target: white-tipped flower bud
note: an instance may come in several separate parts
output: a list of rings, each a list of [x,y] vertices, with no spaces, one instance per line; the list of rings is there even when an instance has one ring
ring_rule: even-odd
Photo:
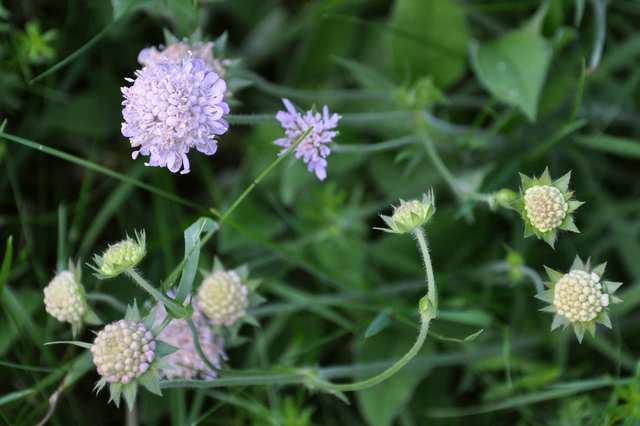
[[[102,256],[95,256],[96,270],[100,278],[109,278],[114,277],[129,269],[133,268],[143,259],[146,254],[146,246],[144,233],[136,234],[136,240],[128,237],[124,240],[109,246]]]
[[[88,309],[83,287],[76,279],[73,273],[69,271],[63,271],[56,275],[44,289],[44,300],[46,311],[59,321],[75,324],[81,323],[84,316]]]
[[[203,311],[206,316],[210,318],[213,324],[230,326],[245,315],[248,304],[248,288],[243,284],[239,275],[233,271],[229,271],[219,270],[212,273],[204,280],[198,291],[197,298],[197,305]]]
[[[99,332],[91,348],[94,363],[99,374],[109,383],[128,383],[147,371],[154,359],[156,343],[154,337],[151,332],[147,330],[142,322],[127,320],[120,320],[108,325]]]
[[[609,303],[609,296],[602,291],[602,286],[599,281],[594,279],[593,275],[581,270],[572,270],[558,281],[555,286],[553,304],[556,309],[558,314],[562,315],[573,323],[578,322],[588,322],[594,320],[598,315]]]
[[[565,200],[563,193],[558,188],[548,185],[539,185],[528,188],[524,194],[524,207],[528,218],[534,228],[543,233],[558,228],[562,223],[568,211],[568,204]]]

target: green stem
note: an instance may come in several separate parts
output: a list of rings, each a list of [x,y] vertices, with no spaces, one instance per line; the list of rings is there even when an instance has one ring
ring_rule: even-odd
[[[421,300],[419,311],[420,313],[420,329],[416,340],[412,347],[397,361],[387,369],[377,375],[365,380],[347,384],[333,384],[311,376],[310,379],[311,384],[329,391],[338,392],[357,391],[369,388],[378,384],[393,376],[415,357],[422,347],[427,337],[431,320],[435,319],[437,315],[438,300],[434,274],[425,234],[422,228],[418,227],[413,232],[418,242],[418,247],[424,263],[427,283],[427,292],[426,296],[430,303],[425,306]]]
[[[309,128],[305,133],[298,137],[298,138],[283,154],[278,156],[274,161],[265,168],[241,194],[223,214],[219,214],[217,211],[212,209],[212,212],[218,216],[220,225],[224,222],[258,184],[282,161],[309,135],[313,128]]]
[[[421,324],[419,333],[415,343],[404,356],[383,372],[366,380],[348,384],[326,384],[325,386],[331,390],[339,392],[353,391],[357,391],[369,388],[382,382],[394,375],[416,356],[419,351],[422,347],[427,336],[430,322],[432,318],[429,315],[421,314]]]
[[[435,279],[427,241],[424,231],[420,226],[413,231],[415,237],[418,242],[418,245],[425,268],[427,285],[427,296],[433,307],[433,318],[437,317],[438,300],[437,289],[435,283]]]
[[[171,316],[179,318],[190,316],[190,313],[187,308],[181,305],[172,299],[168,297],[154,287],[132,268],[125,271],[125,272],[130,278],[158,302],[164,304],[168,312]]]

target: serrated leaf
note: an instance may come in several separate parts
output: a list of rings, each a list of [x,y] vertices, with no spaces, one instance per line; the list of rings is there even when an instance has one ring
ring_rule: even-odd
[[[557,237],[557,232],[555,229],[553,230],[542,233],[542,238],[551,248],[555,248],[555,244]]]
[[[598,265],[592,269],[592,272],[596,274],[600,277],[603,277],[604,274],[606,269],[607,263],[608,262],[605,262]]]
[[[566,320],[561,316],[557,314],[555,316],[554,314],[553,320],[551,325],[551,329],[552,331],[566,324]]]
[[[554,291],[550,289],[541,292],[535,295],[534,297],[540,300],[548,303],[552,303],[554,295]]]
[[[390,316],[391,310],[387,308],[380,312],[378,314],[372,321],[367,328],[365,332],[364,337],[366,339],[375,335],[379,333],[386,328],[391,324],[391,320]]]
[[[98,316],[92,309],[88,309],[83,318],[84,322],[90,325],[100,325],[103,323],[101,319]]]
[[[606,327],[610,329],[612,329],[612,325],[611,320],[607,312],[602,312],[599,317],[597,321],[602,324]]]
[[[561,224],[559,228],[563,230],[564,230],[576,233],[580,233],[580,231],[575,224],[573,216],[567,214],[565,218]]]
[[[609,294],[612,294],[618,290],[619,288],[623,283],[621,282],[617,282],[605,281],[605,285]]]
[[[532,26],[528,25],[487,43],[472,43],[470,49],[471,61],[475,74],[484,87],[496,98],[511,105],[518,107],[531,122],[536,120],[539,99],[552,55],[552,50],[548,41]]]

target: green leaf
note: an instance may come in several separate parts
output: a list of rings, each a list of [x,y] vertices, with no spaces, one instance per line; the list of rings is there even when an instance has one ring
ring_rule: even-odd
[[[132,382],[126,384],[122,386],[122,393],[124,397],[128,407],[129,411],[133,411],[135,404],[137,393],[137,388],[138,386],[136,382]]]
[[[201,235],[205,233],[204,241],[208,240],[219,227],[217,223],[210,218],[202,217],[197,220],[184,231],[185,251],[181,277],[176,296],[176,300],[180,303],[186,299],[186,297],[192,293],[193,284],[197,271],[200,252],[202,244],[201,241]]]
[[[50,342],[47,342],[43,344],[47,346],[49,345],[60,344],[69,344],[81,347],[87,349],[91,349],[92,345],[93,344],[85,342],[79,341],[54,341]]]
[[[357,393],[358,403],[368,424],[372,426],[390,426],[396,417],[410,400],[417,385],[430,370],[426,368],[420,368],[416,366],[408,366],[391,377],[382,384]],[[413,333],[405,328],[394,327],[386,329],[380,337],[375,339],[360,340],[356,357],[357,363],[365,363],[398,358],[415,339]]]
[[[380,312],[374,319],[367,328],[364,335],[365,339],[373,336],[379,333],[390,325],[391,321],[390,317],[391,309],[387,308]]]
[[[3,258],[2,264],[0,267],[0,295],[2,295],[4,288],[4,286],[8,278],[11,267],[13,252],[13,236],[8,236],[7,240],[4,257]]]
[[[143,374],[137,378],[138,382],[143,386],[150,392],[157,395],[162,396],[162,390],[161,392],[159,377],[156,368],[152,367]]]
[[[110,395],[110,402],[112,401],[115,403],[116,407],[120,407],[119,406],[122,390],[123,385],[120,383],[112,383],[109,385]]]
[[[640,158],[640,141],[631,139],[611,136],[603,134],[598,135],[579,136],[575,138],[578,144],[606,153],[613,154],[629,158]]]
[[[175,352],[180,349],[160,340],[157,340],[156,343],[155,356],[159,359],[160,359],[169,355]]]
[[[153,0],[113,0],[111,1],[113,9],[114,20],[120,18],[126,13],[132,11],[137,8],[142,6],[147,3],[149,3]]]
[[[411,82],[430,75],[437,86],[442,87],[452,84],[461,77],[465,69],[465,51],[468,40],[468,31],[464,11],[459,2],[452,0],[396,0],[390,22],[391,32],[390,44],[393,55],[394,68],[402,80],[409,76]]]
[[[472,43],[470,48],[471,60],[475,74],[485,88],[498,99],[521,109],[530,121],[536,120],[539,99],[552,55],[552,50],[546,39],[539,34],[534,27],[529,25],[509,33],[495,40],[485,43]]]
[[[127,306],[125,317],[126,320],[139,321],[141,318],[141,316],[135,300],[135,298],[133,304]]]

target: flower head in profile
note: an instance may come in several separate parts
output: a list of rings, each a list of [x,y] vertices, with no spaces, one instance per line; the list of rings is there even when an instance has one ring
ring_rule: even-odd
[[[135,268],[139,262],[143,259],[146,254],[146,239],[144,231],[140,232],[135,231],[135,239],[128,236],[123,240],[108,247],[102,255],[94,255],[94,261],[95,265],[90,265],[96,272],[97,278],[105,279],[114,277],[126,271],[126,270]]]
[[[300,114],[288,99],[282,99],[286,110],[277,112],[276,117],[285,131],[285,137],[277,139],[274,143],[283,148],[279,155],[282,155],[308,131],[311,132],[295,147],[295,157],[303,160],[310,172],[314,173],[319,180],[324,180],[326,176],[327,158],[331,152],[329,145],[338,133],[336,129],[341,116],[337,114],[330,114],[328,107],[324,106],[321,112],[308,111]]]
[[[408,201],[400,200],[400,206],[394,206],[394,211],[391,217],[383,215],[380,216],[389,228],[374,228],[387,232],[400,234],[413,232],[417,228],[427,223],[435,212],[435,201],[433,191],[431,190],[423,195],[421,200],[415,199]]]
[[[225,326],[229,327],[238,325],[246,321],[257,325],[256,320],[247,312],[248,308],[264,301],[255,291],[261,282],[250,278],[247,266],[242,266],[232,270],[226,269],[217,258],[213,270],[206,275],[197,292],[196,301],[196,306],[215,326]]]
[[[197,307],[191,319],[196,328],[198,340],[203,353],[208,361],[216,369],[213,369],[205,363],[198,353],[191,328],[186,319],[173,319],[160,333],[158,337],[165,342],[178,349],[166,357],[159,370],[161,376],[169,380],[182,379],[205,379],[210,380],[217,377],[217,369],[220,369],[226,357],[224,350],[224,338],[214,331],[211,323]],[[161,324],[167,314],[164,308],[161,304],[156,310],[156,324]]]
[[[546,168],[541,176],[532,178],[521,174],[522,185],[520,191],[520,196],[513,201],[513,206],[521,215],[525,224],[525,237],[534,235],[548,243],[552,248],[555,244],[558,230],[564,230],[574,232],[579,232],[574,222],[573,213],[584,203],[573,199],[573,192],[569,190],[570,172],[556,180],[552,180]]]
[[[578,341],[581,342],[586,331],[595,337],[595,324],[600,323],[611,329],[612,325],[608,313],[609,304],[622,302],[614,293],[623,284],[602,279],[606,267],[605,263],[592,268],[589,260],[585,263],[577,256],[569,272],[565,274],[546,268],[550,281],[545,285],[549,288],[536,295],[537,298],[550,304],[541,310],[555,314],[550,330],[572,325]]]
[[[139,154],[150,157],[146,166],[167,167],[170,171],[184,174],[190,172],[190,163],[187,155],[192,148],[206,155],[213,155],[217,149],[217,137],[227,132],[229,126],[225,118],[229,111],[229,105],[223,100],[228,84],[202,59],[190,55],[177,62],[166,61],[152,62],[136,72],[135,79],[126,79],[133,85],[122,88],[124,99],[122,134],[128,138],[133,149],[132,157],[136,159]]]
[[[202,42],[190,44],[184,41],[176,41],[166,46],[148,47],[141,50],[138,56],[138,61],[141,65],[146,66],[167,62],[179,64],[183,59],[191,57],[203,60],[207,66],[218,74],[221,78],[225,77],[226,71],[224,62],[214,56],[214,42]]]

